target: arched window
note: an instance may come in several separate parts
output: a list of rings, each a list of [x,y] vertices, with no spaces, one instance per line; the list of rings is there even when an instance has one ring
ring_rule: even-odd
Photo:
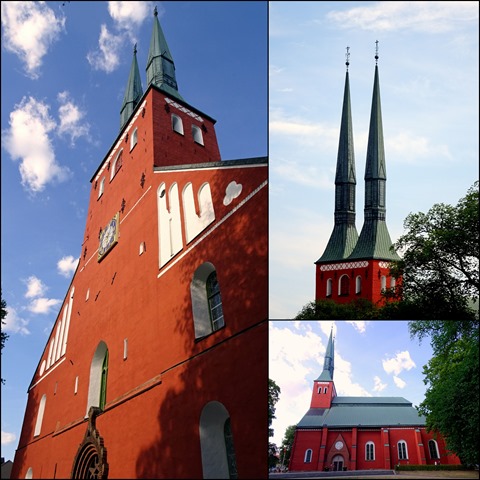
[[[93,356],[90,369],[90,376],[87,406],[85,417],[88,417],[88,411],[92,406],[101,408],[103,410],[105,406],[106,402],[107,379],[108,369],[108,349],[105,343],[102,340],[98,345]]]
[[[349,294],[349,279],[348,275],[342,275],[339,280],[339,296],[348,296]]]
[[[238,478],[234,445],[229,413],[223,404],[217,401],[211,401],[204,406],[201,414],[199,428],[202,462],[203,478],[227,478],[234,479]]]
[[[41,399],[39,405],[35,427],[34,433],[34,437],[40,435],[43,419],[45,409],[46,399],[46,394],[44,394]]]
[[[392,276],[390,280],[390,288],[394,289],[396,285],[396,281],[395,277]]]
[[[375,451],[374,444],[372,441],[368,441],[366,444],[365,449],[365,458],[367,461],[371,460],[375,460]]]
[[[26,479],[32,479],[33,477],[33,472],[32,467],[29,467],[26,473],[25,478]]]
[[[202,129],[195,125],[192,125],[192,135],[195,142],[203,146],[204,145],[203,136],[203,135],[201,130]]]
[[[112,167],[111,165],[110,182],[114,178],[116,174],[122,166],[123,150],[122,148],[117,155],[114,161]]]
[[[206,262],[198,267],[194,274],[190,287],[195,333],[195,338],[199,339],[223,327],[225,323],[224,320],[222,302],[220,289],[215,268],[210,262]]]
[[[182,135],[184,135],[183,123],[181,118],[178,116],[174,114],[173,113],[171,118],[172,120],[172,130]]]
[[[139,129],[135,128],[130,138],[130,151],[134,148],[137,143],[138,135],[138,130]]]
[[[324,394],[326,394],[328,390],[328,388],[326,387],[324,387]]]
[[[337,455],[333,457],[332,461],[333,467],[333,471],[342,471],[343,469],[344,460],[342,455]]]
[[[330,277],[328,280],[327,278],[326,291],[326,296],[329,297],[332,295],[332,280]]]
[[[356,279],[356,283],[355,281],[356,287],[356,294],[360,294],[361,292],[361,276],[357,276]]]
[[[312,449],[307,449],[305,453],[304,462],[305,463],[310,463],[312,459]]]
[[[428,445],[429,449],[430,457],[432,460],[439,459],[438,445],[436,441],[432,439],[428,441]]]
[[[387,276],[383,275],[381,277],[381,290],[385,290],[386,288],[386,277]]]
[[[404,440],[400,440],[397,445],[398,449],[398,456],[399,460],[407,460],[408,458],[408,454],[407,445],[405,441]]]

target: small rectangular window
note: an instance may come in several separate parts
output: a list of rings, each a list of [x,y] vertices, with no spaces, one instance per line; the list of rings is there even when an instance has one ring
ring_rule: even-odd
[[[123,359],[125,360],[127,359],[128,349],[128,340],[126,337],[124,340],[124,346]]]
[[[133,150],[133,149],[137,143],[137,139],[138,135],[137,128],[135,128],[130,139],[130,151]]]

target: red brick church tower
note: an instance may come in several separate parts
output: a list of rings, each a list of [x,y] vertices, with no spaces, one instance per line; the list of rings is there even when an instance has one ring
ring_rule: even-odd
[[[213,118],[186,102],[178,91],[174,61],[158,21],[156,8],[146,70],[147,90],[143,92],[135,50],[120,115],[120,131],[91,178],[90,199],[78,265],[28,389],[27,405],[11,478],[261,478],[265,473],[265,433],[268,427],[267,399],[268,303],[268,168],[267,157],[221,160]]]
[[[376,63],[365,173],[365,194],[364,223],[359,237],[355,225],[355,193],[356,181],[348,65],[349,67],[349,54],[347,50],[347,66],[335,182],[335,219],[334,228],[323,255],[316,261],[316,300],[331,299],[339,303],[347,303],[358,298],[364,298],[376,303],[383,301],[382,291],[394,287],[399,280],[390,276],[389,267],[390,261],[399,260],[399,256],[392,248],[392,244],[386,223],[386,172],[378,68]],[[378,62],[378,50],[375,57]]]

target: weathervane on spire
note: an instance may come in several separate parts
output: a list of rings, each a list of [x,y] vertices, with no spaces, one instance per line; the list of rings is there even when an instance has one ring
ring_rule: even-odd
[[[376,42],[376,53],[375,55],[376,65],[378,65],[378,57],[379,59],[378,52],[378,45],[379,41],[377,39]]]
[[[346,68],[348,72],[349,62],[350,55],[349,51],[350,47],[348,45],[346,48]]]
[[[154,11],[154,16],[157,16],[158,15],[157,6],[155,6]]]
[[[135,43],[134,46],[134,54],[138,53],[137,52],[137,43]]]

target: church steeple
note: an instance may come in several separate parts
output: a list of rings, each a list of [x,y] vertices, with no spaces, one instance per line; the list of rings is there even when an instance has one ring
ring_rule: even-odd
[[[386,224],[386,170],[380,94],[378,67],[378,40],[375,57],[376,61],[369,132],[367,151],[365,175],[365,191],[364,224],[357,243],[349,259],[368,259],[399,260],[397,253],[390,250],[392,243]]]
[[[317,379],[317,381],[333,381],[334,365],[334,344],[332,336],[333,334],[333,327],[332,327],[325,355],[323,371]]]
[[[358,239],[358,235],[355,224],[355,193],[356,183],[353,132],[351,110],[349,80],[349,47],[347,47],[346,75],[344,93],[341,123],[335,181],[335,197],[334,228],[324,253],[317,262],[341,260],[347,258],[351,253]]]
[[[142,95],[143,91],[136,55],[137,51],[135,43],[134,49],[134,53],[129,76],[125,93],[120,113],[120,130],[125,125],[131,115]]]
[[[158,20],[158,14],[156,6],[154,12],[154,25],[151,38],[146,70],[147,78],[147,88],[152,84],[169,94],[181,100],[184,100],[179,93],[175,73],[175,67],[174,62]]]

